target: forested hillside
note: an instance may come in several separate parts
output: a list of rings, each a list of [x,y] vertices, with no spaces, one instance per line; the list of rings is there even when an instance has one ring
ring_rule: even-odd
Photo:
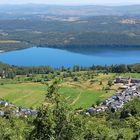
[[[112,46],[116,45],[117,46],[129,45],[134,46],[140,46],[140,16],[138,8],[140,6],[132,6],[131,10],[131,14],[126,12],[129,7],[102,7],[97,7],[94,9],[94,6],[80,7],[65,7],[61,6],[56,7],[43,6],[43,9],[37,8],[40,10],[34,13],[34,5],[27,13],[21,12],[27,8],[27,9],[31,6],[25,7],[21,7],[21,9],[17,8],[12,9],[8,6],[7,12],[4,13],[0,12],[1,17],[0,18],[0,50],[8,51],[11,50],[26,48],[34,46],[49,47],[66,48],[72,46],[82,47],[87,46],[92,46],[94,49],[94,46],[106,46],[104,45]],[[99,14],[99,8],[101,11],[99,15],[94,14],[94,10]],[[72,13],[67,14],[72,8],[71,12],[74,11],[74,16]],[[86,14],[87,11],[88,15],[81,12],[81,8]],[[6,5],[1,8],[6,9]],[[59,13],[61,12],[66,14],[63,15]],[[112,11],[116,11],[112,15]],[[106,10],[108,14],[105,14]],[[55,12],[57,11],[62,11],[60,12]],[[53,9],[55,13],[53,13]]]

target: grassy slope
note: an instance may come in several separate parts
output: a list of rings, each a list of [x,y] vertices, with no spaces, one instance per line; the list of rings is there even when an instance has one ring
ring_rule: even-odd
[[[59,92],[68,100],[69,104],[73,106],[74,108],[78,108],[80,107],[85,108],[90,106],[95,103],[96,103],[97,100],[102,100],[112,95],[112,93],[115,93],[116,86],[111,87],[114,88],[106,93],[102,88],[107,86],[107,81],[111,79],[114,79],[115,75],[115,74],[104,75],[102,74],[96,77],[93,79],[98,81],[91,84],[89,81],[80,82],[82,81],[78,82],[74,83],[75,82],[70,82],[69,84],[65,82],[62,86]],[[8,100],[13,103],[19,106],[32,107],[38,107],[43,101],[44,100],[47,88],[46,85],[44,85],[37,83],[21,83],[21,84],[14,81],[8,80],[2,80],[1,78],[0,82],[6,83],[4,85],[0,85],[0,98],[5,98],[3,99]],[[140,78],[140,74],[135,74],[125,73],[127,74],[122,74],[120,75],[126,76],[130,76]],[[103,85],[99,85],[99,81],[103,81]]]
[[[9,101],[19,106],[32,107],[36,107],[40,105],[43,101],[44,100],[47,87],[44,85],[32,83],[24,83],[22,84],[11,84],[1,85],[0,88],[0,98],[4,98],[4,99]],[[105,93],[102,91],[93,90],[89,90],[85,89],[86,90],[81,90],[80,88],[68,87],[65,86],[60,89],[60,93],[65,97],[74,108],[83,107],[85,107],[84,108],[89,106],[96,102],[97,100],[101,99],[107,96],[103,96]]]
[[[39,105],[44,100],[45,94],[45,86],[44,86],[40,84],[29,83],[25,83],[23,84],[8,84],[1,86],[0,87],[0,97],[6,99],[4,100],[8,100],[17,105],[22,106],[28,106],[32,107],[31,106],[35,107]]]

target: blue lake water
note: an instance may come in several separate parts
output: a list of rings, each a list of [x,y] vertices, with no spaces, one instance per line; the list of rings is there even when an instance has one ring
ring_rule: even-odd
[[[12,51],[8,52],[0,53],[0,61],[6,63],[14,65],[23,66],[35,66],[48,65],[56,68],[57,67],[65,66],[66,67],[70,67],[77,64],[83,66],[99,65],[103,65],[120,64],[127,64],[140,63],[140,49],[135,49],[127,50],[129,49],[117,50],[110,49],[106,50],[102,50],[102,48],[100,51],[96,50],[97,51],[93,50],[89,52],[85,52],[85,54],[83,50],[81,52],[75,51],[75,52],[64,50],[55,49],[51,48],[42,48],[32,47],[34,48],[30,48],[22,50]]]

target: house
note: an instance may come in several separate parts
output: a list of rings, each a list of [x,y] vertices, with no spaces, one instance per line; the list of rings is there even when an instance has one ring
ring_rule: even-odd
[[[130,86],[130,90],[135,91],[136,91],[137,87],[136,86],[132,86],[131,88]]]
[[[38,112],[37,110],[31,110],[31,115],[36,116]]]
[[[119,89],[128,89],[128,86],[126,85],[122,85],[124,86],[120,86]]]
[[[92,107],[86,110],[88,111],[85,111],[91,114],[96,112],[96,109]]]
[[[3,106],[7,107],[8,105],[9,107],[9,103],[4,101],[0,101],[0,105]]]
[[[0,116],[2,116],[2,118],[5,114],[5,112],[4,111],[0,111]]]
[[[129,84],[131,80],[132,79],[123,77],[119,76],[121,77],[117,77],[115,81],[115,83],[118,83]]]
[[[140,83],[136,83],[135,85],[137,90],[138,89],[140,88]]]
[[[140,83],[140,79],[132,78],[131,79],[131,83]]]
[[[128,84],[132,83],[132,84],[136,83],[140,83],[140,79],[134,78],[129,78],[131,77],[127,78],[128,77],[122,77],[120,76],[116,78],[115,82],[118,83]]]

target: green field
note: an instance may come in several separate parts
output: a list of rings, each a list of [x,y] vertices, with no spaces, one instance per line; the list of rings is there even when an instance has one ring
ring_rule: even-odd
[[[104,91],[100,90],[91,90],[85,89],[85,90],[77,88],[63,87],[60,89],[60,93],[64,95],[69,102],[70,100],[70,104],[75,108],[85,108],[91,106],[91,105],[96,103],[97,100],[102,100],[108,97],[109,96],[111,96],[111,93],[105,93]]]
[[[23,83],[21,84],[10,84],[0,85],[0,98],[2,98],[19,106],[30,107],[38,107],[44,100],[47,88],[47,86],[42,84],[30,83]],[[79,88],[71,87],[70,87],[62,86],[59,92],[68,100],[69,104],[75,108],[79,108],[80,107],[85,108],[90,106],[95,103],[96,103],[96,101],[104,98],[111,95],[109,93],[107,94],[103,92],[105,91],[89,90],[84,90]]]
[[[140,78],[140,73],[126,73],[124,74],[120,74],[121,76],[128,77],[136,78]]]
[[[71,79],[67,79],[63,82],[59,91],[62,95],[73,108],[85,108],[89,107],[93,104],[95,104],[98,100],[102,100],[109,97],[110,96],[116,91],[118,87],[115,85],[112,86],[111,89],[106,92],[106,91],[102,89],[108,87],[107,83],[109,79],[110,80],[114,80],[117,75],[115,74],[111,74],[111,73],[107,75],[101,74],[93,78],[93,82],[90,81],[92,80],[85,80],[84,82],[81,78],[79,82],[75,82],[69,81]],[[43,102],[45,98],[45,94],[47,93],[47,86],[44,84],[32,82],[27,82],[19,83],[16,79],[12,80],[6,79],[0,79],[0,83],[4,83],[0,85],[0,98],[4,98],[3,99],[13,103],[16,105],[26,107],[36,107],[40,106]],[[121,75],[127,77],[129,76],[134,77],[140,78],[140,74],[136,73],[128,73],[124,74],[120,74],[117,76]],[[100,81],[102,81],[102,85],[100,85]],[[22,78],[23,81],[23,77],[19,77]]]
[[[0,88],[0,98],[3,98],[4,100],[8,100],[8,101],[20,106],[35,107],[39,105],[44,100],[45,94],[45,88],[47,88],[43,85],[39,84],[26,83],[24,84],[9,84],[1,85]]]

